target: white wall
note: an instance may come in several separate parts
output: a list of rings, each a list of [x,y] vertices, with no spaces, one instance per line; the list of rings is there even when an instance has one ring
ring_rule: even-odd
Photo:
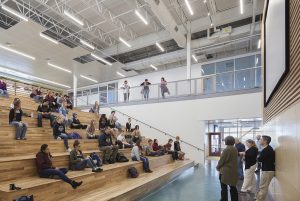
[[[204,149],[205,135],[205,124],[204,120],[225,119],[262,117],[262,107],[261,103],[262,97],[262,93],[250,93],[252,94],[247,94],[219,97],[184,101],[159,103],[136,105],[115,107],[115,109],[133,117],[150,125],[173,135],[179,135],[183,140],[201,148]],[[150,138],[157,138],[161,144],[165,144],[168,138],[154,130],[140,124],[139,123],[143,135]],[[204,153],[196,150],[188,146],[182,145],[183,150],[187,153],[187,157],[192,159],[200,163],[204,163]],[[121,124],[126,123],[127,117],[117,113],[119,119]],[[110,113],[110,109],[103,108],[100,113]]]

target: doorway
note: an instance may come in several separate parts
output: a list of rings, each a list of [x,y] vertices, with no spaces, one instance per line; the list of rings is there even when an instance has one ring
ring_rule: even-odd
[[[221,133],[208,133],[209,147],[209,156],[220,156],[221,154]]]

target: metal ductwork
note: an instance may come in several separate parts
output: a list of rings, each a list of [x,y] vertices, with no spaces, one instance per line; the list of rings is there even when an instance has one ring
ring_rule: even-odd
[[[186,45],[186,38],[184,34],[186,34],[181,32],[175,20],[169,10],[166,6],[162,0],[147,0],[147,2],[149,5],[153,13],[154,13],[161,23],[170,34],[171,37],[175,40],[179,47],[180,47],[184,48]]]

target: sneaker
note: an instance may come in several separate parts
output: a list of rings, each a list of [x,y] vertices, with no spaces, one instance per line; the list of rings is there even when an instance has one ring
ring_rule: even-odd
[[[152,173],[153,171],[149,169],[149,170],[144,171],[147,173]]]
[[[99,168],[92,169],[92,172],[97,172],[98,173],[103,171],[104,170],[100,168]]]
[[[61,140],[61,138],[59,137],[57,137],[57,140]]]

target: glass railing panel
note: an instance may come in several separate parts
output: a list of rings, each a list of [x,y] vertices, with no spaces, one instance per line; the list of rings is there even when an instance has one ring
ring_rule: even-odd
[[[185,80],[181,81],[178,81],[177,84],[177,96],[186,96],[191,94],[191,84],[190,80]]]
[[[216,77],[216,92],[222,92],[231,91],[233,90],[234,82],[233,80],[234,74],[233,72],[229,72],[227,73],[217,74]]]
[[[235,89],[241,90],[242,89],[249,89],[254,87],[255,82],[254,69],[245,69],[247,70],[243,70],[237,71],[235,73]]]

